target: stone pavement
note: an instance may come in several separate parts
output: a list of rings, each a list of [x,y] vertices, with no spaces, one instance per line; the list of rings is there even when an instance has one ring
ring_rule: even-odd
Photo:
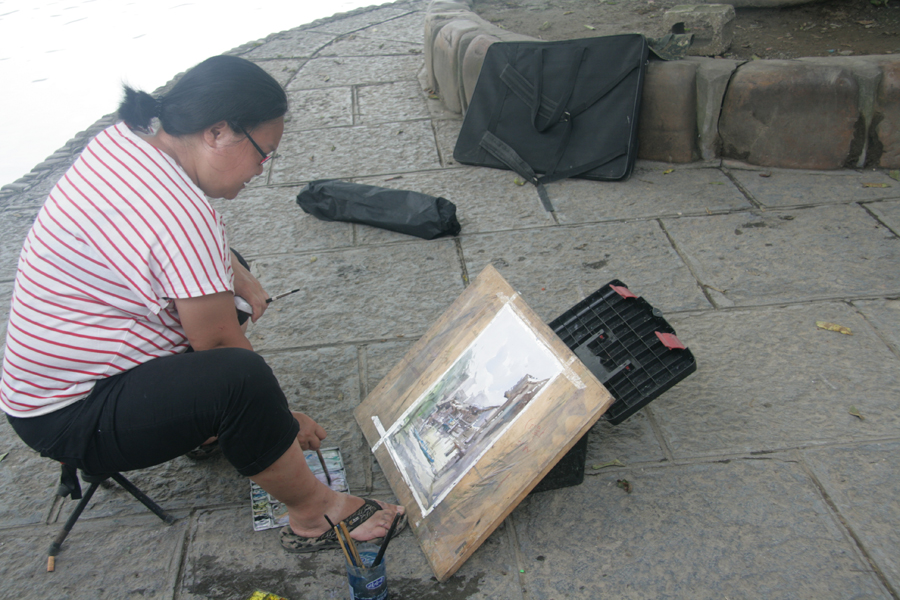
[[[232,245],[241,250],[270,292],[300,287],[303,291],[275,304],[250,332],[250,340],[274,368],[293,406],[315,417],[343,451],[353,491],[385,499],[393,497],[352,416],[352,411],[485,265],[492,264],[548,322],[614,277],[661,309],[697,358],[696,372],[617,428],[602,422],[592,429],[584,484],[527,497],[449,582],[438,584],[409,530],[391,544],[387,557],[392,599],[725,598],[897,598],[900,588],[900,183],[879,170],[790,171],[717,161],[678,165],[640,161],[628,182],[570,180],[547,186],[557,213],[545,213],[533,188],[516,186],[510,172],[459,166],[451,156],[461,119],[424,93],[423,35],[426,3],[405,0],[289,30],[234,50],[268,69],[290,92],[291,110],[282,145],[268,172],[234,201],[215,201],[229,225]],[[257,588],[295,600],[347,597],[343,560],[337,551],[299,557],[281,551],[276,531],[252,532],[248,485],[222,458],[196,464],[182,458],[129,477],[180,519],[167,527],[117,487],[100,490],[66,542],[54,573],[45,573],[46,551],[73,504],[53,501],[58,467],[26,448],[3,420],[0,431],[0,570],[0,598],[76,598],[245,599]],[[366,227],[316,221],[293,202],[304,182],[324,176],[445,196],[457,205],[463,233],[457,238],[427,241]],[[0,306],[8,307],[19,247],[48,190],[104,119],[0,196]],[[817,320],[851,327],[852,336],[816,329]],[[615,485],[623,477],[634,485],[630,495]],[[594,468],[616,459],[625,467]]]

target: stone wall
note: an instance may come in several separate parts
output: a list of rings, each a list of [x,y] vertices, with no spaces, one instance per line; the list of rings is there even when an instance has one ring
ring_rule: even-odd
[[[648,66],[639,121],[639,158],[679,163],[720,158],[736,159],[759,166],[816,169],[864,167],[900,168],[900,56],[873,56],[741,61],[713,58],[692,57],[677,61],[651,61]],[[471,98],[488,46],[498,41],[538,40],[501,29],[473,13],[470,0],[431,0],[425,22],[425,58],[429,85],[449,110],[464,114]]]

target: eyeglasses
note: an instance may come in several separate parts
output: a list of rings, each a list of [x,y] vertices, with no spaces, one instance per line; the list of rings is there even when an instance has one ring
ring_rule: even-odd
[[[267,162],[275,156],[275,152],[274,151],[268,154],[264,152],[261,148],[250,135],[245,129],[242,125],[238,124],[240,130],[249,140],[262,157],[262,159],[259,163],[261,166]]]

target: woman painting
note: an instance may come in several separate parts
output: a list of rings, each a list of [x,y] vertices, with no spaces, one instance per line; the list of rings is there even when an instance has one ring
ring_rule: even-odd
[[[315,478],[306,465],[303,449],[318,449],[326,433],[312,418],[291,410],[269,366],[253,350],[235,313],[235,295],[250,302],[254,322],[266,312],[268,294],[228,246],[223,222],[206,197],[233,199],[273,155],[283,135],[287,99],[282,87],[256,64],[236,57],[220,56],[208,59],[185,74],[167,95],[157,99],[127,87],[118,113],[122,121],[99,134],[50,193],[24,243],[19,261],[9,320],[0,392],[0,403],[17,435],[40,454],[96,474],[133,470],[163,463],[215,439],[233,466],[287,506],[291,523],[281,531],[282,546],[297,553],[338,546],[324,516],[348,522],[357,541],[382,538],[401,507],[334,492]]]

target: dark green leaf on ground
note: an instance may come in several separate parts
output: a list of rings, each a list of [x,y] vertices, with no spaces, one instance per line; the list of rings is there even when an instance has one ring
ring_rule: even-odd
[[[624,490],[628,493],[631,493],[633,488],[632,484],[628,481],[624,479],[621,479],[616,482],[618,487],[622,488]]]

